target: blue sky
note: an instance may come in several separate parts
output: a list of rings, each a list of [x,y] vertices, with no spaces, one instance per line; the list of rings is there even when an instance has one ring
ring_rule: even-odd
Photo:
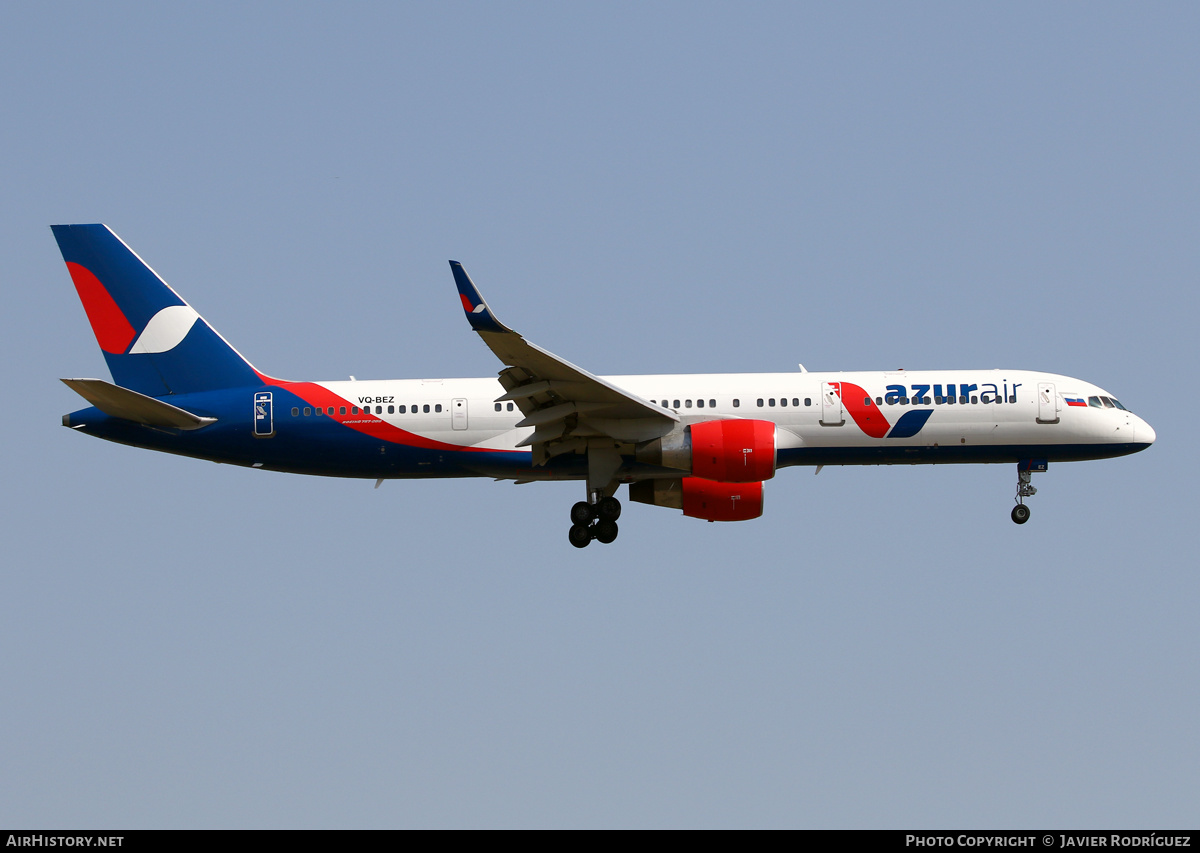
[[[1192,4],[476,4],[11,4],[0,37],[2,313],[6,400],[0,678],[0,824],[63,827],[621,827],[1187,827],[1200,818],[1194,493],[1196,405],[1184,382],[1196,369],[1199,14]],[[748,523],[707,525],[665,509],[627,504],[617,544],[575,551],[565,536],[578,484],[336,481],[248,471],[101,443],[60,428],[60,416],[83,405],[57,377],[108,376],[47,225],[105,221],[261,370],[296,379],[489,376],[499,365],[463,321],[445,260],[461,259],[502,319],[542,346],[597,373],[719,372],[1004,366],[1072,374],[1110,389],[1158,430],[1155,448],[1121,460],[1051,465],[1022,528],[1008,520],[1015,477],[1009,466],[790,469],[766,485],[766,516]]]

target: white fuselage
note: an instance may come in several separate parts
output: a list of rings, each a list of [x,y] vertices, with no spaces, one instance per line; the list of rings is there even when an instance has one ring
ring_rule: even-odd
[[[1092,383],[1056,374],[998,369],[985,370],[746,374],[642,375],[601,377],[631,393],[677,413],[684,423],[731,418],[751,418],[775,422],[781,464],[846,464],[878,462],[991,461],[982,448],[1022,448],[1017,454],[1069,459],[1118,455],[1154,441],[1154,430],[1133,412],[1094,400],[1113,397]],[[318,382],[351,408],[357,408],[407,433],[450,446],[516,452],[534,428],[516,426],[524,415],[510,402],[494,402],[505,393],[497,379],[459,379]],[[304,429],[304,409],[297,406],[295,415],[281,410],[276,419],[280,429]],[[927,412],[912,435],[894,430],[907,413]],[[919,453],[905,458],[905,451],[935,448],[971,452],[939,454]],[[863,400],[851,399],[854,388],[865,392]],[[857,404],[874,402],[873,413]],[[872,450],[886,451],[877,458],[869,455]]]

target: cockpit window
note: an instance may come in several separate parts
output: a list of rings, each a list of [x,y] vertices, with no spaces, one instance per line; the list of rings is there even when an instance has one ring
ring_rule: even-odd
[[[1122,411],[1129,411],[1115,398],[1102,395],[1088,396],[1088,406],[1095,408],[1115,408]]]

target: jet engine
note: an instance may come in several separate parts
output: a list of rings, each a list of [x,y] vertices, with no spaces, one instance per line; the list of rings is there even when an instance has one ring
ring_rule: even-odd
[[[666,436],[647,442],[637,448],[636,457],[639,462],[682,470],[702,479],[724,483],[759,483],[774,476],[776,463],[775,424],[769,421],[744,419],[726,419],[694,423]]]
[[[629,500],[660,506],[682,509],[684,515],[711,521],[741,521],[760,517],[763,512],[763,483],[721,483],[696,477],[649,480],[632,483],[629,490]]]

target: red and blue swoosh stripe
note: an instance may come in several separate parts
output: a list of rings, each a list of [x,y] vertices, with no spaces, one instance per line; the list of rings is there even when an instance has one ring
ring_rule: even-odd
[[[890,424],[877,405],[863,388],[852,383],[844,382],[830,383],[841,397],[844,407],[859,428],[867,435],[874,438],[911,438],[919,433],[933,413],[933,409],[914,409],[903,414],[894,426]]]

